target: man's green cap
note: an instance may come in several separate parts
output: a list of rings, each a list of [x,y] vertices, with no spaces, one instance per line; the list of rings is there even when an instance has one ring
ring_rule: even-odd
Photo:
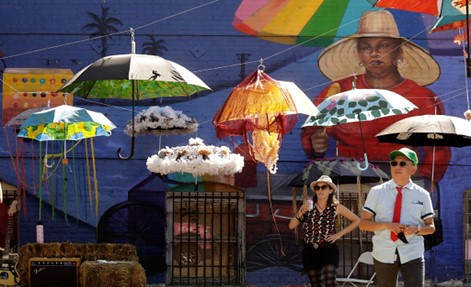
[[[412,161],[413,165],[416,166],[418,165],[418,158],[416,152],[408,148],[400,148],[402,149],[392,151],[389,155],[390,159],[393,160],[394,160],[395,157],[399,155],[405,156],[407,158],[411,161]]]

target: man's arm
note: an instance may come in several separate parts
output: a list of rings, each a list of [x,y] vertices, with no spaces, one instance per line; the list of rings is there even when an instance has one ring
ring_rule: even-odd
[[[397,234],[404,231],[405,226],[403,224],[394,222],[377,222],[373,221],[373,213],[369,212],[370,211],[363,210],[361,213],[360,225],[359,226],[360,230],[368,231],[372,232],[380,230],[386,229]]]

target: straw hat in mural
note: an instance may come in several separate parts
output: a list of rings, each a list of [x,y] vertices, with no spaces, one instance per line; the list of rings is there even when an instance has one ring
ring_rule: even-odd
[[[424,49],[405,38],[400,36],[394,17],[389,11],[383,10],[378,11],[367,11],[362,14],[358,28],[357,33],[342,39],[330,45],[319,55],[318,64],[320,71],[328,78],[333,81],[357,74],[363,74],[365,71],[364,67],[359,65],[360,61],[357,49],[357,39],[363,37],[379,37],[401,39],[404,41],[402,46],[403,54],[403,61],[398,64],[398,70],[402,77],[412,80],[422,86],[428,85],[436,81],[440,74],[440,67],[433,57]]]

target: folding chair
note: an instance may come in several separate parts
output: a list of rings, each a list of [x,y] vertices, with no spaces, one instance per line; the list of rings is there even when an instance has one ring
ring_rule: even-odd
[[[360,263],[369,265],[373,266],[374,265],[373,258],[371,254],[371,252],[363,252],[359,257],[357,261],[353,267],[351,271],[346,278],[337,278],[337,283],[344,283],[340,286],[353,286],[357,287],[366,284],[365,287],[371,286],[369,285],[372,284],[376,274],[376,272],[374,272],[372,276],[368,279],[362,279],[353,277],[353,275],[357,269],[358,266],[360,266]]]

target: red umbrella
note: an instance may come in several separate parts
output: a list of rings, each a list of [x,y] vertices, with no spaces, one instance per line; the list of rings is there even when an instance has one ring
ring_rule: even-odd
[[[396,9],[422,13],[433,15],[438,17],[432,29],[433,32],[460,28],[469,27],[469,0],[410,0],[406,1],[400,0],[367,0],[376,7]],[[466,52],[467,76],[471,78],[471,61],[468,56],[470,52],[469,42],[470,42],[469,30],[467,28],[466,37]],[[443,26],[445,28],[438,28]]]
[[[265,164],[271,173],[276,173],[276,164],[281,143],[282,134],[289,133],[295,124],[299,113],[316,116],[317,110],[311,100],[292,82],[277,81],[273,79],[263,71],[262,65],[237,86],[233,90],[213,119],[217,137],[222,138],[228,136],[243,136],[247,141],[252,143],[249,147],[249,151],[254,159]]]

